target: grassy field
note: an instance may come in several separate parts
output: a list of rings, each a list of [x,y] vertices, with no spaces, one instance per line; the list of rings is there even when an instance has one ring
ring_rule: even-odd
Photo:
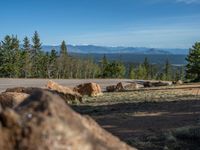
[[[199,148],[200,130],[198,127],[200,122],[200,86],[197,84],[192,84],[190,85],[175,86],[144,89],[126,92],[106,93],[99,97],[84,97],[84,103],[78,104],[72,106],[74,109],[82,114],[91,116],[94,119],[104,128],[129,144],[144,150],[151,149],[157,150],[170,149],[174,150],[177,149],[191,150]],[[189,140],[183,141],[188,138]]]

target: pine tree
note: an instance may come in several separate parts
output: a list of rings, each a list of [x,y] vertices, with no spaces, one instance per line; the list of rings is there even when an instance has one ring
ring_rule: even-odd
[[[2,44],[0,40],[0,77],[2,77],[2,73],[1,73],[3,62],[3,55]]]
[[[66,57],[68,55],[67,50],[67,46],[65,42],[66,41],[62,41],[61,46],[60,56],[62,57]]]
[[[30,42],[27,36],[26,36],[23,41],[24,42],[23,45],[23,50],[26,51],[30,51],[31,47]]]
[[[144,79],[148,79],[149,77],[150,72],[149,74],[150,69],[150,65],[147,57],[145,57],[145,59],[143,63],[143,67],[145,68],[145,73],[147,74],[144,74]]]
[[[129,74],[129,78],[131,79],[135,79],[135,73],[134,66],[132,65],[130,65]]]
[[[47,71],[48,73],[48,77],[51,78],[56,78],[57,63],[57,53],[55,49],[52,49],[49,57],[48,67]]]
[[[190,48],[189,54],[186,59],[188,62],[188,64],[186,66],[187,77],[191,78],[197,81],[200,81],[200,42],[196,42],[192,47],[193,48]]]
[[[21,66],[21,59],[20,61],[21,57],[21,50],[19,45],[19,41],[17,37],[18,36],[12,36],[12,41],[13,55],[13,72],[14,70],[13,76],[18,78],[19,77],[21,76],[21,68],[20,70]]]
[[[176,69],[174,79],[172,80],[177,81],[181,79],[180,75],[181,77],[180,72],[178,69]]]
[[[125,66],[120,62],[115,61],[110,63],[106,66],[105,71],[105,75],[107,75],[103,77],[116,78],[120,78],[124,77],[125,73],[126,69],[125,71]]]
[[[0,54],[2,58],[1,59],[1,64],[2,62],[0,69],[1,75],[5,77],[19,77],[20,75],[20,57],[19,40],[18,41],[17,36],[11,36],[7,35],[2,42],[1,50]]]
[[[28,37],[25,37],[23,41],[23,50],[21,56],[21,62],[22,68],[21,66],[22,77],[29,78],[27,77],[31,77],[31,66],[32,68],[31,64],[32,66],[31,59],[31,45],[29,40]]]
[[[158,69],[157,65],[155,65],[151,64],[149,68],[149,75],[151,80],[154,79],[156,79],[158,75]]]
[[[38,33],[39,32],[35,31],[34,36],[32,38],[32,44],[33,42],[32,49],[33,55],[35,55],[39,53],[42,49],[42,43],[40,42],[40,38]]]
[[[185,79],[185,66],[182,66],[180,70],[180,80],[184,81]]]
[[[138,68],[137,77],[139,79],[145,79],[147,72],[146,74],[146,69],[143,64],[140,64]]]
[[[40,38],[38,33],[39,32],[35,31],[34,36],[32,38],[32,43],[33,43],[31,51],[31,59],[32,69],[31,73],[32,71],[32,76],[35,77],[41,77],[41,73],[43,72],[42,67],[43,69],[42,65],[44,65],[40,62],[42,62],[42,57],[43,59],[44,53],[40,50],[42,50],[42,43],[40,42]]]
[[[100,76],[104,78],[108,76],[107,67],[109,64],[109,63],[105,54],[104,53],[101,63],[101,73],[102,75]]]
[[[167,59],[165,63],[164,72],[164,78],[162,79],[167,80],[168,80],[168,81],[172,79],[172,72],[171,65],[168,59]]]
[[[1,51],[1,68],[0,68],[1,70],[0,71],[2,76],[5,77],[11,77],[11,72],[13,71],[12,66],[12,54],[11,56],[12,52],[12,46],[11,48],[12,42],[12,38],[8,35],[7,34],[4,38],[3,42],[2,40]]]
[[[65,42],[66,41],[62,41],[60,48],[60,52],[59,61],[58,60],[59,64],[59,78],[69,78],[70,76],[70,71],[68,69],[70,64],[68,64],[69,61],[67,51],[67,46]]]

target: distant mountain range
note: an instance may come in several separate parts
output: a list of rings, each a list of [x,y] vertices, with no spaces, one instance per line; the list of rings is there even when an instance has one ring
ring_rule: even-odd
[[[91,54],[93,53],[100,54],[106,54],[123,53],[140,54],[154,54],[173,55],[177,54],[181,55],[181,54],[185,55],[188,54],[188,49],[163,49],[155,48],[137,47],[109,47],[103,46],[85,45],[78,45],[76,46],[72,45],[68,45],[67,48],[68,48],[68,52],[73,53]],[[56,46],[44,45],[42,49],[48,52],[49,52],[53,49],[55,49],[59,52],[60,46]]]

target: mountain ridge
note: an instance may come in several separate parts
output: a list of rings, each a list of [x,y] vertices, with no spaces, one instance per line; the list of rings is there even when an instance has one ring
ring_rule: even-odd
[[[188,49],[172,48],[164,49],[166,48],[156,48],[138,47],[109,47],[105,46],[87,45],[67,45],[68,51],[70,53],[84,53],[82,54],[90,53],[105,54],[120,53],[124,53],[141,54],[162,54],[166,55],[175,54],[188,54],[189,50]],[[49,52],[53,49],[54,49],[57,51],[59,51],[60,47],[59,45],[55,46],[47,45],[45,45],[42,47],[44,51]]]

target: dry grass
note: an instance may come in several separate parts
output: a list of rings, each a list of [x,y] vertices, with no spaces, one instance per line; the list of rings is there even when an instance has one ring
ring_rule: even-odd
[[[106,93],[99,97],[84,97],[84,103],[74,106],[75,109],[81,113],[89,115],[95,119],[102,127],[120,138],[129,144],[142,150],[147,150],[151,149],[156,150],[200,150],[200,131],[199,127],[200,119],[200,88],[199,84],[192,84],[190,85],[175,86],[165,87],[144,89],[126,92]]]
[[[189,100],[199,99],[200,97],[200,87],[192,86],[191,85],[187,86],[183,85],[184,86],[174,86],[166,87],[154,88],[144,89],[126,92],[105,93],[104,94],[103,96],[97,97],[84,97],[84,104],[97,105],[101,105],[117,103],[139,102],[156,102],[173,101],[186,100],[191,99]]]

